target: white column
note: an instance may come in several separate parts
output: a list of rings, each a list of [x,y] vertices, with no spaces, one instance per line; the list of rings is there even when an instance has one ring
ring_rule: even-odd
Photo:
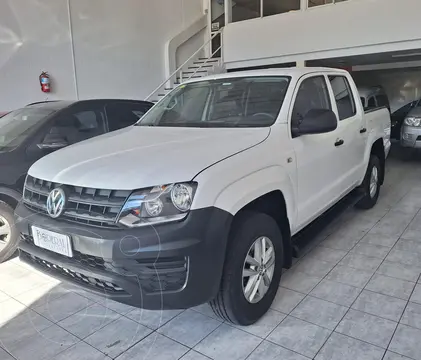
[[[226,25],[232,22],[232,0],[224,0],[224,4],[225,18],[225,25]]]
[[[308,0],[300,0],[300,10],[306,10],[308,7]]]

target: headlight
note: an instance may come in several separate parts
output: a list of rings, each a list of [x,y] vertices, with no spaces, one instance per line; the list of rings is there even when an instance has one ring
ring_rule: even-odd
[[[411,126],[418,127],[421,125],[421,118],[417,117],[408,117],[404,119],[404,124]]]
[[[136,227],[173,221],[181,220],[185,218],[191,207],[194,195],[197,187],[197,183],[182,183],[158,186],[137,191],[130,195],[123,208],[119,217],[119,223],[129,227]]]

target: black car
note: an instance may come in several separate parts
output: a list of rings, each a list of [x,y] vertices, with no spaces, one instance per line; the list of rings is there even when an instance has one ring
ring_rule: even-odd
[[[0,118],[0,262],[4,261],[14,253],[18,240],[18,233],[14,227],[14,209],[20,200],[25,179],[28,170],[33,163],[50,152],[93,137],[132,125],[138,121],[154,104],[149,102],[132,100],[85,100],[83,101],[63,101],[35,103],[9,113]]]

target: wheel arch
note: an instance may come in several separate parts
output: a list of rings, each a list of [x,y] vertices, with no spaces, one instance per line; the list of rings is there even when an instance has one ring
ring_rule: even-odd
[[[14,210],[21,199],[22,195],[17,191],[7,187],[1,186],[0,187],[0,201],[5,203],[12,207]]]
[[[290,222],[288,216],[287,204],[284,195],[280,189],[274,190],[264,194],[256,198],[244,206],[235,214],[233,222],[234,223],[237,216],[245,211],[254,211],[263,213],[273,218],[277,223],[281,231],[282,235],[284,251],[284,267],[289,269],[292,265],[292,259],[293,249],[291,241],[291,231]]]

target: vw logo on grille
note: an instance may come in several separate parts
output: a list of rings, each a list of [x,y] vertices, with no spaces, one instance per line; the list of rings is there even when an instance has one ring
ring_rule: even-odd
[[[52,218],[56,218],[60,216],[63,212],[65,207],[66,199],[66,195],[63,189],[59,188],[54,188],[49,194],[47,200],[47,205],[46,203],[48,213]]]

